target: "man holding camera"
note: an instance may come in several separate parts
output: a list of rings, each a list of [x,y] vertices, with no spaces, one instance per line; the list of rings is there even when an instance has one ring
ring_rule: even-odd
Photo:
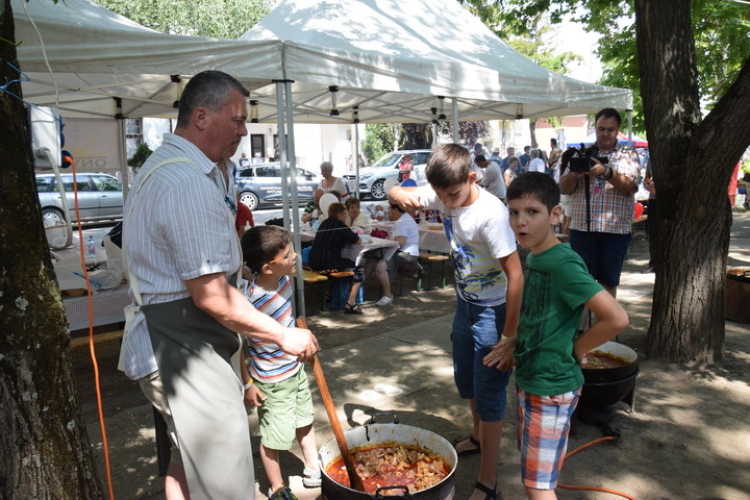
[[[638,156],[632,149],[622,147],[617,141],[622,116],[614,109],[606,108],[597,112],[595,120],[596,142],[593,148],[586,150],[587,154],[570,159],[566,153],[563,163],[567,160],[567,173],[560,178],[559,185],[562,193],[571,195],[572,220],[570,227],[570,245],[583,259],[593,277],[614,297],[619,284],[622,267],[630,241],[639,172]]]

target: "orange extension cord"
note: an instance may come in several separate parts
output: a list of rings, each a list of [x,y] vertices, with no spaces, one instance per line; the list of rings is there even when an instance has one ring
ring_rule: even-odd
[[[81,265],[85,277],[88,296],[89,316],[89,343],[90,353],[94,370],[95,384],[97,399],[98,411],[102,436],[106,474],[110,500],[115,500],[111,476],[107,437],[103,412],[98,365],[96,357],[95,346],[93,332],[93,297],[84,255],[84,240],[81,227],[78,200],[77,182],[75,168],[74,164],[72,168],[76,219],[79,221],[78,228]]]
[[[597,491],[617,495],[630,500],[638,500],[636,497],[614,490],[603,488],[584,486],[576,486],[566,485],[558,483],[557,487],[564,489],[591,491]],[[617,438],[610,436],[606,436],[590,442],[568,453],[565,458],[565,461],[573,455],[595,444],[605,441],[613,441]]]

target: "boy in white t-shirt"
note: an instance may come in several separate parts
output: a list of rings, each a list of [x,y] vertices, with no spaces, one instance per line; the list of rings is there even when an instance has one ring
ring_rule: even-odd
[[[508,210],[500,200],[475,185],[476,177],[469,152],[458,144],[444,144],[434,149],[427,163],[426,174],[430,186],[415,188],[395,187],[388,192],[389,199],[408,212],[427,209],[440,210],[450,246],[456,284],[457,306],[452,329],[454,379],[461,398],[468,399],[474,425],[472,435],[455,443],[458,455],[481,453],[480,469],[471,500],[493,499],[497,497],[496,471],[506,400],[506,386],[511,373],[512,351],[506,348],[499,365],[506,370],[494,372],[483,364],[483,359],[501,339],[515,336],[520,312],[523,276],[514,236],[508,221]]]

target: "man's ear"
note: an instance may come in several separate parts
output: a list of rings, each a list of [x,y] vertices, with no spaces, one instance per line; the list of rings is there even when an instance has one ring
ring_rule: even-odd
[[[200,106],[193,111],[192,119],[195,125],[201,130],[206,129],[209,123],[209,114],[207,108]]]
[[[272,268],[271,270],[270,264],[266,263],[261,268],[259,274],[267,274],[269,275],[273,273]]]
[[[550,221],[552,225],[555,225],[559,223],[563,212],[563,209],[561,205],[555,205],[557,206],[553,207],[550,213]]]
[[[475,183],[477,179],[477,173],[473,171],[469,173],[468,182],[471,184]]]

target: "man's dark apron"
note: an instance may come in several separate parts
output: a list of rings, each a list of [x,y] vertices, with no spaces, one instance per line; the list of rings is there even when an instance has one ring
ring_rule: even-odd
[[[170,302],[141,306],[148,328],[157,364],[173,418],[179,447],[188,480],[191,498],[234,499],[253,498],[254,478],[249,426],[244,404],[242,384],[235,371],[239,366],[240,337],[221,325],[205,312],[197,308],[191,297]]]

